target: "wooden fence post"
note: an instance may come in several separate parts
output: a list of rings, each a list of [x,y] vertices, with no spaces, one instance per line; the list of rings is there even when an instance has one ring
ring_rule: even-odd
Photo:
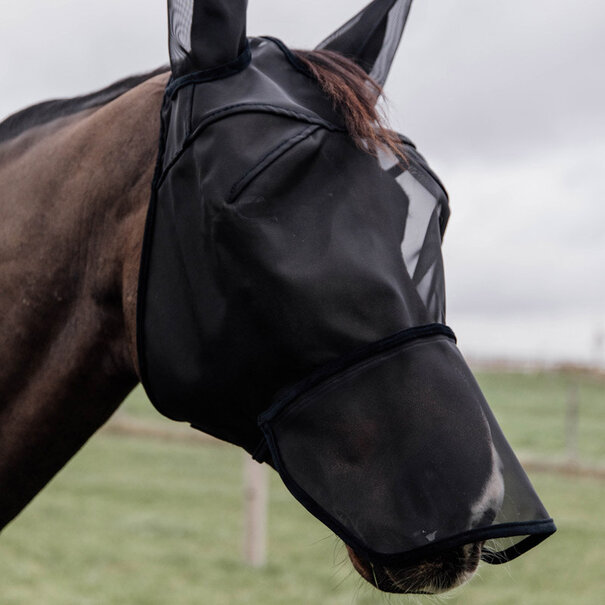
[[[263,567],[266,562],[267,540],[268,476],[266,465],[254,461],[248,454],[244,454],[244,535],[243,552],[245,562],[254,567]]]
[[[574,383],[569,387],[567,400],[565,430],[567,455],[569,462],[576,464],[579,460],[578,441],[579,407],[579,392],[578,385]]]

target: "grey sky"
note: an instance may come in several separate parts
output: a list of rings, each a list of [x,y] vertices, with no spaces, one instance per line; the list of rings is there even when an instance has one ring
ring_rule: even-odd
[[[605,187],[603,179],[605,152],[605,4],[596,0],[510,0],[501,3],[482,0],[415,0],[397,59],[387,86],[393,124],[413,139],[444,181],[451,197],[452,217],[444,246],[450,322],[469,352],[588,359],[594,332],[605,327],[605,235]],[[22,0],[18,3],[1,0],[0,41],[0,117],[38,100],[88,92],[132,73],[144,71],[167,62],[165,0]],[[308,0],[304,3],[273,0],[249,0],[249,34],[274,34],[293,46],[313,46],[367,2],[363,0]],[[490,336],[490,326],[498,326],[499,337]]]

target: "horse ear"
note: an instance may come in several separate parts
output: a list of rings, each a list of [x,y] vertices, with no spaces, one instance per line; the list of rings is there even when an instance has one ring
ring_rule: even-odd
[[[407,18],[412,0],[374,0],[340,28],[318,45],[316,49],[325,49],[338,52],[353,60],[359,65],[376,81],[382,86],[385,82],[392,62],[400,41]]]
[[[212,69],[224,66],[238,58],[246,50],[246,18],[247,0],[168,0],[169,47],[172,70],[175,77],[198,71]]]

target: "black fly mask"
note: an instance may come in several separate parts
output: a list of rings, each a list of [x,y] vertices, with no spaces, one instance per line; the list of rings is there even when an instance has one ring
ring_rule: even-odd
[[[277,39],[245,37],[245,0],[222,2],[170,2],[170,44],[173,75],[164,97],[160,150],[145,235],[138,308],[139,357],[143,384],[155,406],[164,414],[239,446],[275,467],[294,496],[359,554],[374,562],[409,561],[464,544],[485,541],[482,558],[494,564],[512,559],[556,530],[499,427],[445,323],[445,300],[441,242],[449,214],[447,192],[409,140],[400,137],[406,161],[384,152],[375,157],[356,147],[334,108],[297,57]],[[350,56],[378,82],[383,84],[402,33],[410,1],[376,0],[319,46]]]

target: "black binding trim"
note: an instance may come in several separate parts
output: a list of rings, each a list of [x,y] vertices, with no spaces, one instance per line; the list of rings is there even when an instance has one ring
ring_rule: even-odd
[[[270,36],[261,36],[261,38],[270,41],[276,45],[295,69],[310,79],[314,79],[314,77],[304,62],[299,59],[294,52],[287,47],[280,39]]]
[[[147,368],[145,352],[145,333],[144,329],[145,315],[145,296],[147,292],[147,283],[148,269],[151,253],[151,242],[155,220],[157,197],[157,186],[162,174],[162,167],[165,153],[167,128],[166,119],[166,110],[170,102],[168,97],[164,95],[160,116],[160,129],[158,151],[151,187],[150,201],[148,207],[144,230],[137,290],[136,317],[136,345],[138,361],[139,378],[150,400],[157,407],[156,400],[147,377]]]
[[[293,118],[311,124],[315,124],[333,132],[346,132],[344,128],[331,123],[312,113],[305,113],[284,108],[280,106],[265,103],[243,102],[222,107],[207,114],[194,126],[191,132],[187,133],[180,148],[175,152],[171,158],[166,159],[162,174],[156,182],[156,187],[160,187],[167,174],[185,151],[206,128],[216,122],[229,116],[247,112],[254,113],[268,113]]]
[[[514,559],[523,554],[543,541],[557,530],[552,518],[547,520],[532,522],[531,531],[525,530],[526,538],[514,545],[502,551],[494,551],[486,549],[482,552],[481,559],[485,562],[493,565],[506,563]],[[510,533],[506,534],[503,533],[495,537],[512,537],[524,534],[515,531],[519,524],[511,524]]]
[[[414,340],[435,336],[445,336],[456,342],[455,334],[449,327],[443,324],[434,323],[422,326],[418,326],[401,331],[381,340],[358,348],[323,366],[299,382],[278,392],[274,401],[270,407],[258,416],[258,426],[266,433],[264,426],[276,416],[293,401],[316,386],[345,371],[350,367],[368,359]],[[252,455],[254,459],[260,462],[270,462],[268,439],[262,439],[255,449]]]
[[[172,98],[179,89],[185,86],[192,84],[224,79],[234,75],[244,70],[250,64],[252,57],[251,50],[248,42],[246,47],[238,57],[232,61],[217,67],[188,74],[171,80],[165,89],[165,94],[168,98]]]
[[[358,363],[368,358],[379,354],[414,340],[439,335],[445,336],[456,342],[455,333],[445,324],[434,323],[422,326],[418,326],[401,331],[381,340],[358,348],[330,363],[323,366],[306,378],[292,386],[280,392],[271,407],[261,414],[258,419],[259,426],[271,420],[287,405],[293,400],[320,383]]]
[[[267,168],[299,143],[305,140],[321,128],[319,125],[312,125],[306,127],[291,138],[282,141],[267,153],[234,184],[231,189],[226,203],[231,205],[250,183]]]

